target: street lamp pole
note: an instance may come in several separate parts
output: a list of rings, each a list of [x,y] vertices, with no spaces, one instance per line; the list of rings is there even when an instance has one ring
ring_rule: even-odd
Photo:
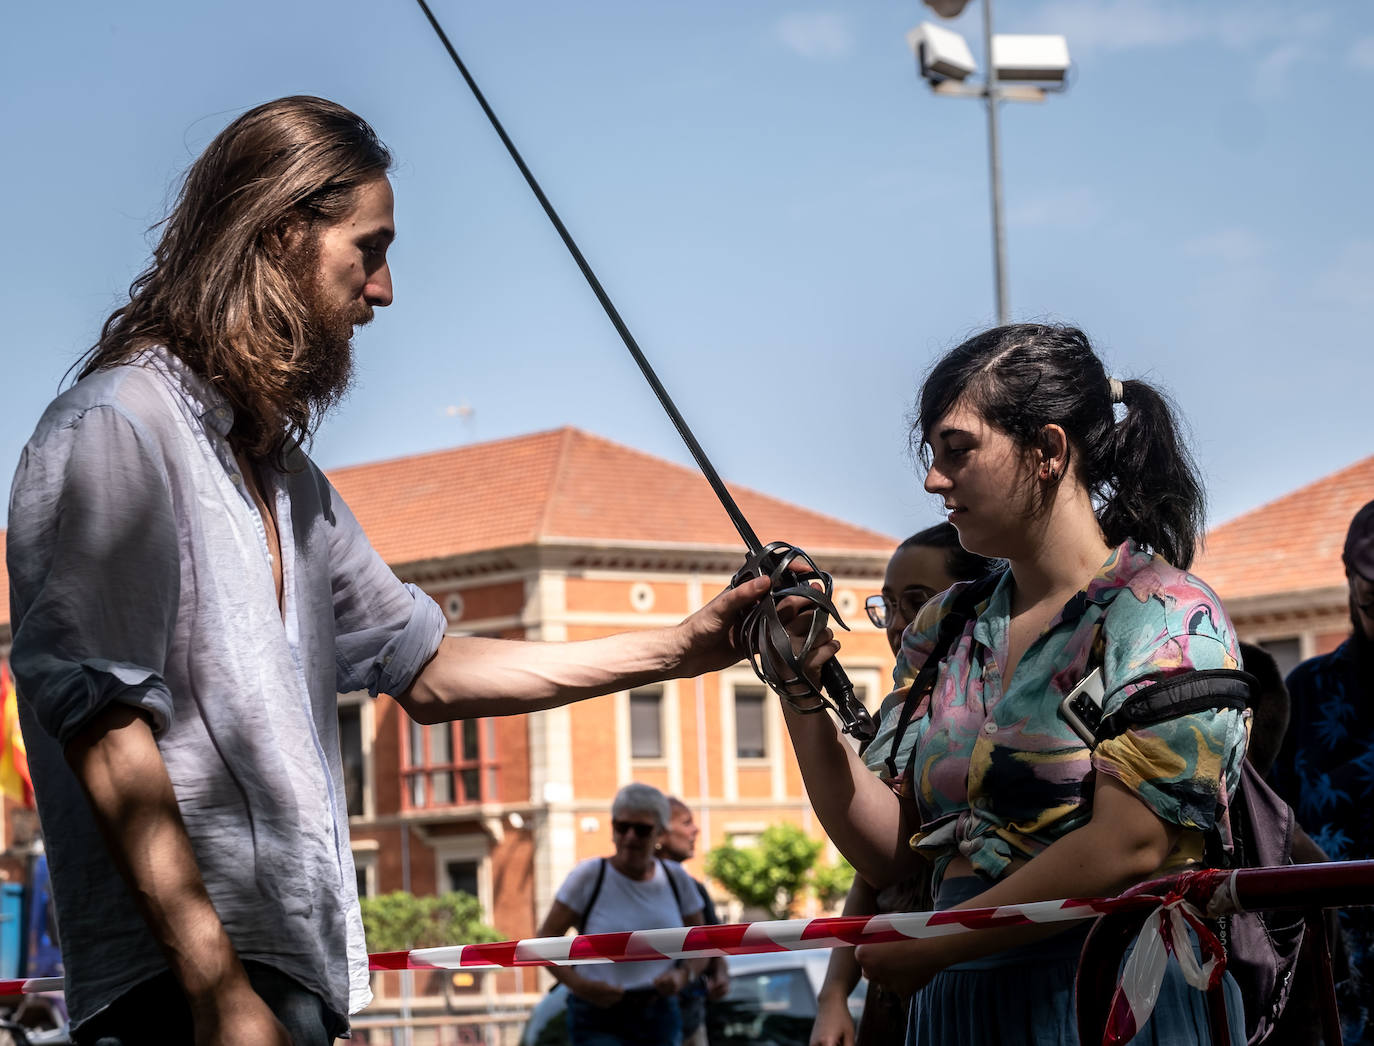
[[[906,35],[917,58],[921,74],[938,96],[982,99],[987,108],[989,177],[996,313],[999,326],[1009,323],[1000,132],[1000,104],[1005,101],[1043,102],[1048,91],[1062,89],[1070,66],[1067,41],[1060,35],[1025,35],[995,36],[993,0],[982,0],[985,74],[981,82],[969,79],[977,70],[968,41],[955,32],[924,21]],[[971,0],[923,0],[941,18],[957,18]],[[994,56],[1002,61],[1000,69]]]
[[[999,108],[1000,94],[996,67],[993,60],[993,0],[983,0],[983,12],[986,72],[985,89],[987,112],[989,151],[989,168],[994,269],[994,284],[998,326],[1009,323],[1009,315],[1005,259],[1005,237],[1000,148]]]

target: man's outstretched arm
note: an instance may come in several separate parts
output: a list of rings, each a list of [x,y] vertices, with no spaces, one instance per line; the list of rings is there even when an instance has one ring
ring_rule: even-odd
[[[65,748],[66,759],[86,794],[93,815],[115,863],[187,997],[195,1024],[197,1046],[261,1045],[290,1046],[287,1033],[253,989],[207,893],[181,816],[167,771],[147,720],[136,708],[114,703],[96,716]]]
[[[552,707],[669,678],[683,678],[721,669],[737,662],[745,653],[736,643],[734,628],[740,613],[769,591],[768,578],[757,578],[734,589],[727,589],[675,627],[620,634],[586,641],[562,643],[527,642],[473,637],[446,637],[407,691],[396,696],[408,713],[420,723],[435,723],[456,719],[521,713]]]

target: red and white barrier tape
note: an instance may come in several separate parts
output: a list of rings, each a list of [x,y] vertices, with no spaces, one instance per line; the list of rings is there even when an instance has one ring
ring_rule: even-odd
[[[1158,991],[1168,953],[1185,962],[1185,977],[1198,988],[1214,982],[1224,973],[1225,957],[1198,913],[1214,917],[1241,910],[1374,906],[1374,860],[1232,871],[1195,871],[1140,885],[1115,898],[1057,900],[998,907],[860,917],[834,917],[698,927],[683,927],[374,953],[369,956],[371,970],[487,969],[687,958],[825,948],[943,936],[983,929],[1079,921],[1114,912],[1152,910],[1113,998],[1115,1028],[1143,1026]],[[0,980],[0,996],[62,990],[62,978]],[[1171,946],[1181,940],[1187,926],[1199,934],[1207,960],[1199,967],[1187,946]]]
[[[675,927],[627,932],[547,938],[374,953],[369,956],[370,969],[377,971],[462,969],[489,969],[689,958],[827,948],[944,936],[980,929],[1075,921],[1094,918],[1101,913],[1158,904],[1153,898],[1075,899],[1039,902],[1003,907],[856,917],[832,917],[690,927]],[[0,995],[58,990],[63,986],[61,977],[41,980],[0,980]]]
[[[0,995],[10,995],[33,994],[62,991],[64,987],[64,979],[60,977],[39,978],[0,980]]]
[[[476,969],[678,959],[827,948],[936,937],[982,929],[1078,921],[1126,907],[1138,909],[1151,903],[1133,899],[1073,899],[953,911],[880,915],[868,917],[836,917],[673,928],[546,938],[379,953],[369,956],[372,970]]]

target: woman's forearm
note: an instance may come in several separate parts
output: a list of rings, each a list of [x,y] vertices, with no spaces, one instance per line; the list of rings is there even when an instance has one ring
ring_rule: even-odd
[[[1159,868],[1171,851],[1179,829],[1160,820],[1141,800],[1113,778],[1100,776],[1094,791],[1094,815],[1087,824],[1063,836],[1030,861],[984,891],[954,907],[960,909],[1002,906],[1071,897],[1111,896],[1139,882]],[[972,931],[946,937],[860,947],[856,956],[865,972],[878,982],[916,988],[938,969],[1053,936],[1069,928],[1063,923]]]
[[[828,714],[800,714],[783,702],[784,715],[810,802],[829,838],[857,870],[858,875],[879,888],[900,879],[917,861],[907,842],[912,832],[904,806],[891,789],[866,767],[841,736]]]

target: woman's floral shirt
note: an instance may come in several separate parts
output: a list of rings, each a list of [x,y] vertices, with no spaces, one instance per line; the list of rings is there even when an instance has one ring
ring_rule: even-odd
[[[1012,577],[1007,573],[949,649],[925,707],[918,708],[909,729],[917,733],[903,790],[916,801],[923,829],[911,844],[935,860],[937,882],[955,853],[963,853],[980,873],[997,880],[1015,857],[1030,858],[1089,819],[1095,771],[1118,779],[1162,819],[1185,829],[1162,871],[1201,860],[1203,833],[1216,826],[1229,846],[1228,797],[1237,784],[1250,713],[1210,710],[1127,731],[1089,751],[1059,713],[1060,701],[1084,678],[1099,625],[1105,643],[1100,654],[1107,714],[1116,711],[1136,689],[1193,670],[1238,667],[1236,640],[1217,596],[1200,580],[1127,542],[1113,551],[1085,590],[1076,594],[1023,655],[1008,686],[1001,669],[1007,660]],[[956,586],[926,606],[906,632],[894,676],[897,691],[908,691],[961,587]]]

